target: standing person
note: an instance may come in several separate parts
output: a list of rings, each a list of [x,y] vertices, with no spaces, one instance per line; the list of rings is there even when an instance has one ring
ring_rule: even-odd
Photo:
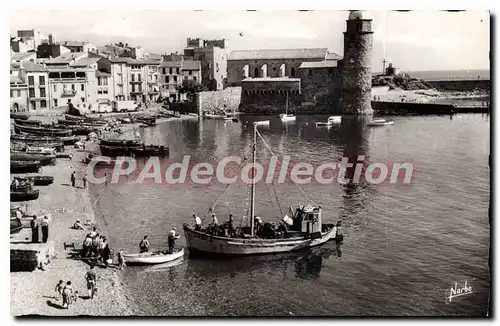
[[[32,220],[30,223],[30,225],[32,233],[32,243],[38,243],[39,241],[39,226],[38,222],[37,217],[38,216],[34,215]]]
[[[90,237],[93,238],[96,236],[97,236],[98,232],[97,234],[97,227],[94,226],[90,234]]]
[[[105,186],[107,186],[108,185],[107,172],[104,173],[105,182]]]
[[[229,219],[227,223],[228,227],[228,236],[230,237],[234,237],[235,233],[235,230],[233,225],[234,221],[233,215],[231,214],[229,214]]]
[[[109,246],[109,244],[106,244],[104,249],[103,250],[101,254],[103,259],[104,264],[107,266],[109,265],[107,264],[113,263],[111,262],[113,261],[109,262],[111,259],[111,250]]]
[[[85,189],[87,186],[87,173],[85,173],[83,177],[83,185]]]
[[[56,300],[59,301],[62,296],[63,292],[64,286],[63,280],[60,280],[58,284],[57,284],[55,288],[56,296]]]
[[[71,301],[72,295],[73,297],[73,292],[71,280],[66,283],[66,286],[64,287],[62,295],[63,295],[63,302],[62,307],[64,307],[67,309],[72,302]]]
[[[90,270],[86,273],[85,278],[87,282],[87,287],[90,300],[91,299],[93,299],[96,286],[96,276],[93,265],[91,265],[90,268]]]
[[[75,171],[73,171],[71,175],[71,179],[72,187],[75,187],[76,178],[75,175]]]
[[[118,262],[120,270],[122,270],[126,265],[124,257],[123,249],[120,249],[120,250],[117,255],[118,257]]]
[[[213,230],[212,231],[215,236],[218,232],[218,220],[214,212],[212,215],[212,226]]]
[[[40,224],[41,224],[42,234],[42,239],[43,243],[46,243],[48,239],[49,231],[49,220],[47,215],[45,215],[43,219]]]
[[[92,238],[90,234],[87,234],[83,244],[82,257],[86,258],[90,256],[91,252],[92,242]]]
[[[146,234],[143,239],[140,243],[139,245],[140,253],[148,252],[150,249],[149,241],[147,239],[148,236]]]
[[[179,238],[180,236],[180,235],[176,233],[176,229],[174,226],[169,232],[168,237],[168,241],[169,253],[172,254],[174,250],[175,244],[175,240]]]
[[[195,219],[195,225],[194,229],[197,231],[201,231],[202,227],[202,222],[200,217],[199,217],[195,214],[193,214],[193,218]]]
[[[97,233],[95,237],[92,240],[92,253],[95,257],[99,257],[99,234]]]

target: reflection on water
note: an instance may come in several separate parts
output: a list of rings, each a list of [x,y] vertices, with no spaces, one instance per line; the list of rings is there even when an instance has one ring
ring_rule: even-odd
[[[160,315],[478,315],[485,314],[489,296],[488,250],[489,246],[488,204],[489,200],[489,116],[473,115],[455,115],[452,120],[447,116],[395,117],[395,125],[381,128],[366,128],[366,120],[356,117],[344,117],[342,123],[328,128],[317,128],[314,122],[326,120],[327,116],[298,116],[295,122],[283,125],[277,117],[241,117],[241,123],[226,123],[217,120],[195,121],[175,121],[142,130],[144,140],[169,145],[172,160],[180,162],[185,154],[199,161],[217,162],[226,156],[249,156],[252,142],[252,121],[270,119],[270,127],[260,127],[261,133],[276,155],[291,155],[294,160],[312,163],[339,162],[343,156],[356,164],[358,156],[364,156],[364,163],[395,161],[410,162],[415,166],[411,184],[377,185],[367,184],[362,177],[358,183],[319,185],[298,187],[287,183],[274,185],[279,201],[271,200],[265,185],[257,185],[256,210],[266,220],[278,218],[291,207],[311,201],[322,206],[324,223],[333,223],[342,218],[345,237],[341,248],[333,242],[306,252],[278,256],[250,257],[228,261],[188,257],[182,264],[156,269],[138,267],[128,268],[122,272],[127,291],[141,305],[142,313]],[[95,192],[95,206],[100,218],[108,228],[113,248],[134,252],[143,235],[148,234],[152,248],[164,248],[167,234],[172,225],[179,226],[190,221],[193,213],[204,215],[217,198],[216,212],[222,222],[231,213],[240,220],[248,206],[248,187],[233,185],[222,195],[223,186],[215,183],[207,185],[188,184],[176,186],[162,184],[132,185],[124,184],[110,185]],[[471,283],[475,292],[451,304],[445,304],[445,290],[456,281]],[[262,160],[270,156],[261,145],[257,153]],[[353,179],[355,168],[346,170],[345,178]],[[177,246],[186,246],[182,236],[177,242]]]

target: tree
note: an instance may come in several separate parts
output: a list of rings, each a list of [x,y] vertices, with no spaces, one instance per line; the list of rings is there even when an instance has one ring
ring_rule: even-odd
[[[180,86],[178,85],[176,86],[176,90],[181,94],[187,94],[187,97],[192,99],[196,93],[200,92],[204,90],[204,86],[203,85],[199,83],[189,79],[185,79]]]

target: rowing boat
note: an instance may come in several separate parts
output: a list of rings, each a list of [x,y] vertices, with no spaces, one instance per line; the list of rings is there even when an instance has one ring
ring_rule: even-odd
[[[151,264],[160,264],[176,260],[184,256],[184,249],[179,250],[179,251],[169,254],[163,251],[152,252],[148,252],[135,254],[124,254],[125,262],[128,264],[144,265]]]

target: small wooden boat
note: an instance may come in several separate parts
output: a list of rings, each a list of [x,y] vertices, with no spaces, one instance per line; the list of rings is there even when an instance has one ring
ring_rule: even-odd
[[[38,161],[42,166],[49,165],[55,163],[56,159],[56,156],[52,154],[39,154],[41,153],[34,154],[22,152],[15,151],[11,151],[10,155],[11,161]]]
[[[10,194],[10,202],[29,201],[38,199],[39,195],[39,190],[37,189],[33,189],[35,190],[27,191],[11,191]]]
[[[21,141],[27,143],[60,143],[63,145],[71,145],[75,143],[79,138],[73,135],[71,136],[60,137],[42,136],[37,136],[29,134],[22,133],[15,135],[11,135],[11,140]]]
[[[101,144],[100,145],[101,154],[105,156],[110,156],[114,157],[121,156],[137,156],[141,157],[148,156],[155,156],[164,157],[169,155],[169,148],[162,145],[152,145],[134,146],[112,145]]]
[[[264,121],[260,121],[254,122],[254,126],[268,126],[270,125],[270,121],[268,120],[262,120]]]
[[[61,136],[59,137],[67,136],[71,136],[72,134],[72,130],[53,128],[38,127],[32,126],[24,126],[16,124],[14,124],[14,129],[16,133],[25,133],[38,135],[45,136]]]
[[[288,94],[287,92],[286,105],[286,109],[284,114],[280,114],[280,120],[283,122],[287,122],[296,121],[296,116],[292,114],[288,114]]]
[[[38,161],[12,161],[11,159],[10,166],[10,173],[22,173],[37,172],[39,171],[41,167],[41,163]]]
[[[32,180],[34,185],[37,186],[44,186],[52,184],[54,180],[54,177],[50,176],[26,176],[22,177],[14,177],[14,179],[18,179],[21,182],[29,181]]]
[[[171,254],[167,253],[163,251],[153,252],[149,252],[134,254],[124,254],[124,257],[126,264],[135,265],[160,264],[170,262],[182,258],[184,255],[184,250],[183,248],[178,251]]]
[[[11,216],[10,219],[10,234],[14,234],[19,232],[19,231],[23,229],[23,227],[24,227],[20,218]]]
[[[67,158],[71,159],[72,157],[72,153],[68,153],[63,152],[59,153],[54,154],[56,155],[56,158]]]
[[[29,117],[30,116],[24,113],[17,113],[11,112],[10,114],[10,118],[13,119],[24,120],[28,120]]]
[[[18,119],[14,119],[14,122],[19,125],[37,126],[38,126],[42,125],[42,121],[38,120],[28,120]]]
[[[384,119],[377,119],[373,120],[369,123],[366,125],[372,127],[379,126],[394,125],[394,121],[387,121]]]

